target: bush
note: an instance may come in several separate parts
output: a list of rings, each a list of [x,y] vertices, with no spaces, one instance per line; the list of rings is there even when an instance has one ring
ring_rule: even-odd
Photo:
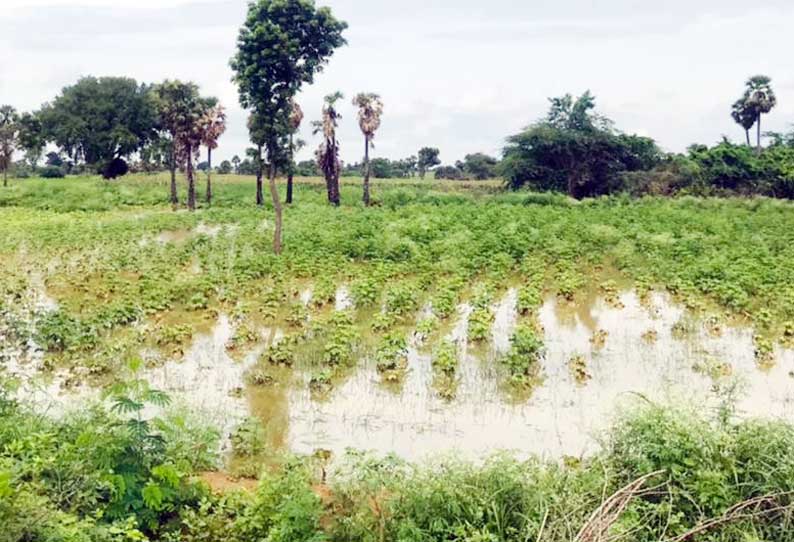
[[[40,177],[49,179],[58,178],[65,178],[65,173],[62,167],[58,166],[46,166],[40,170]]]
[[[128,164],[122,158],[115,158],[106,164],[101,171],[103,178],[108,179],[114,179],[126,175],[129,170]]]

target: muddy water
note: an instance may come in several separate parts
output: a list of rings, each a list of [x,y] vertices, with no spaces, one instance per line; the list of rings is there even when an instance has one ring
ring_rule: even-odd
[[[574,310],[550,298],[540,310],[539,318],[545,330],[544,382],[527,402],[510,401],[499,385],[498,356],[509,347],[509,337],[515,324],[515,291],[510,291],[494,309],[495,321],[492,345],[474,348],[464,340],[469,307],[461,306],[451,338],[458,339],[460,349],[459,388],[452,402],[441,399],[432,387],[431,354],[412,346],[409,358],[410,370],[399,393],[382,385],[374,365],[366,363],[325,401],[314,401],[305,377],[300,384],[278,392],[269,413],[262,407],[272,400],[273,391],[252,400],[267,425],[273,415],[271,429],[282,433],[279,439],[295,451],[309,453],[321,447],[338,453],[349,447],[416,458],[454,450],[474,457],[499,449],[515,450],[521,455],[533,453],[551,457],[586,455],[598,448],[600,431],[608,426],[619,406],[640,396],[653,401],[690,401],[715,410],[720,404],[723,390],[732,379],[743,385],[737,408],[745,415],[794,418],[794,379],[788,375],[794,367],[794,351],[777,351],[777,365],[765,373],[756,366],[751,330],[727,328],[717,337],[700,325],[690,325],[692,332],[674,339],[673,325],[689,318],[663,295],[653,295],[645,305],[632,292],[621,295],[622,309],[598,299]],[[730,364],[732,376],[716,379],[693,367],[718,362]],[[590,379],[583,384],[570,372],[569,361],[576,355],[583,356]],[[607,332],[603,347],[590,341],[595,332]],[[656,331],[655,343],[643,337],[649,331]]]
[[[740,384],[737,406],[740,415],[794,418],[794,351],[777,349],[775,366],[764,371],[756,365],[752,329],[725,327],[717,334],[659,293],[643,303],[631,292],[621,294],[618,305],[593,296],[574,306],[550,297],[537,315],[544,330],[543,382],[528,400],[513,401],[503,388],[498,359],[509,347],[509,338],[516,324],[516,290],[509,290],[495,306],[493,334],[489,345],[468,345],[466,335],[471,307],[462,304],[445,336],[458,343],[460,364],[456,397],[452,401],[441,398],[433,386],[432,347],[412,341],[409,354],[409,371],[400,390],[384,386],[373,363],[361,359],[358,370],[321,401],[309,392],[308,376],[297,369],[284,371],[276,385],[245,389],[245,374],[268,344],[283,334],[279,330],[262,329],[259,344],[237,362],[227,354],[226,345],[235,332],[233,322],[222,314],[211,332],[197,337],[183,359],[144,371],[152,386],[169,392],[175,402],[193,408],[228,436],[235,424],[250,414],[262,419],[272,446],[309,454],[320,447],[338,454],[347,448],[370,449],[380,454],[393,453],[412,459],[455,450],[474,457],[502,448],[552,457],[589,454],[598,448],[600,431],[609,425],[617,409],[640,396],[653,401],[689,401],[708,409],[717,409],[732,381]],[[97,394],[87,390],[63,391],[63,380],[57,375],[37,384],[38,398],[73,403]],[[34,373],[41,359],[35,352],[21,364],[6,360],[6,371],[22,376]],[[582,357],[588,378],[584,382],[573,375],[568,363],[575,356]],[[51,300],[42,295],[31,300],[31,311],[53,310]],[[336,296],[336,310],[350,308],[350,295],[341,287]],[[696,367],[721,365],[720,377]],[[603,339],[603,346],[590,339],[597,335]],[[309,302],[312,293],[305,292],[303,302]],[[673,333],[674,326],[688,332]]]

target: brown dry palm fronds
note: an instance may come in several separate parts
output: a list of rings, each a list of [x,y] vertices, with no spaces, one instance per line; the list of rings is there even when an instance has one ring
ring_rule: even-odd
[[[748,520],[785,512],[794,513],[794,503],[782,504],[780,500],[784,497],[791,497],[794,492],[786,492],[756,497],[737,503],[726,511],[722,516],[705,521],[687,532],[665,542],[685,542],[692,539],[698,535],[720,526],[739,521]]]
[[[576,536],[573,542],[603,542],[610,529],[618,520],[632,500],[644,492],[643,488],[648,480],[661,474],[666,471],[657,471],[642,476],[616,492],[604,501],[591,515],[588,520]]]

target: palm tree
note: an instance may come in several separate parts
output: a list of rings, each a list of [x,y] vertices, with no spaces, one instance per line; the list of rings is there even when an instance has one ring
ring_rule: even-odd
[[[240,168],[241,160],[239,156],[238,155],[234,155],[231,161],[232,164],[234,169],[235,174],[239,174],[240,172]]]
[[[756,122],[756,118],[755,114],[748,105],[745,98],[737,100],[733,105],[732,108],[731,116],[735,122],[741,126],[744,130],[746,135],[746,142],[748,147],[751,146],[750,137],[750,131]]]
[[[771,78],[764,75],[757,75],[749,79],[746,83],[746,87],[745,100],[749,109],[753,112],[757,125],[757,151],[760,155],[761,149],[761,116],[770,112],[777,105],[777,100],[774,92],[771,86]]]
[[[218,105],[208,110],[203,119],[202,144],[207,147],[208,165],[207,171],[206,202],[210,205],[212,197],[211,177],[212,167],[212,150],[218,148],[218,140],[222,136],[226,129],[226,117],[224,109],[222,105]]]
[[[339,143],[336,137],[336,129],[338,125],[338,121],[341,117],[336,110],[336,102],[344,97],[341,92],[336,93],[326,96],[322,114],[323,121],[315,121],[313,125],[315,134],[322,132],[325,139],[316,152],[317,164],[324,174],[327,187],[328,199],[331,204],[338,207],[340,203],[339,178],[341,167],[339,159]]]
[[[289,125],[290,129],[289,140],[289,166],[287,184],[286,204],[292,204],[293,199],[294,158],[295,146],[293,139],[295,134],[298,130],[304,117],[304,113],[298,103],[293,100],[289,117]]]
[[[363,192],[363,201],[366,207],[370,205],[370,174],[371,170],[370,166],[369,153],[370,146],[374,146],[373,141],[375,134],[381,123],[381,118],[383,111],[383,104],[379,95],[372,93],[360,93],[353,99],[353,104],[359,108],[358,115],[359,125],[361,130],[365,137],[364,173]]]

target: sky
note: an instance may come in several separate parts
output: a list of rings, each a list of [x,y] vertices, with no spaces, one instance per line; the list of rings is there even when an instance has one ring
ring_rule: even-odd
[[[731,104],[741,95],[745,79],[760,72],[772,77],[779,105],[764,121],[764,129],[783,130],[794,124],[794,72],[791,61],[794,3],[790,0],[667,0],[660,2],[625,0],[317,0],[348,23],[347,46],[337,51],[312,86],[305,87],[298,99],[306,115],[301,136],[308,144],[298,158],[308,160],[319,143],[308,125],[320,117],[323,96],[340,89],[345,95],[339,134],[343,161],[360,161],[364,145],[351,98],[360,91],[380,93],[385,104],[383,123],[376,137],[373,155],[396,159],[414,154],[423,146],[439,147],[445,165],[475,151],[499,155],[505,139],[545,114],[549,97],[589,90],[596,96],[599,112],[614,120],[620,131],[653,137],[667,151],[681,151],[694,142],[713,144],[724,136],[743,142],[744,134],[729,116]],[[196,81],[204,94],[217,96],[228,110],[228,129],[214,158],[227,159],[249,147],[244,112],[240,107],[229,64],[248,3],[244,0],[2,0],[0,7],[0,103],[10,103],[20,111],[35,110],[81,76],[129,76],[148,83],[173,78]]]

